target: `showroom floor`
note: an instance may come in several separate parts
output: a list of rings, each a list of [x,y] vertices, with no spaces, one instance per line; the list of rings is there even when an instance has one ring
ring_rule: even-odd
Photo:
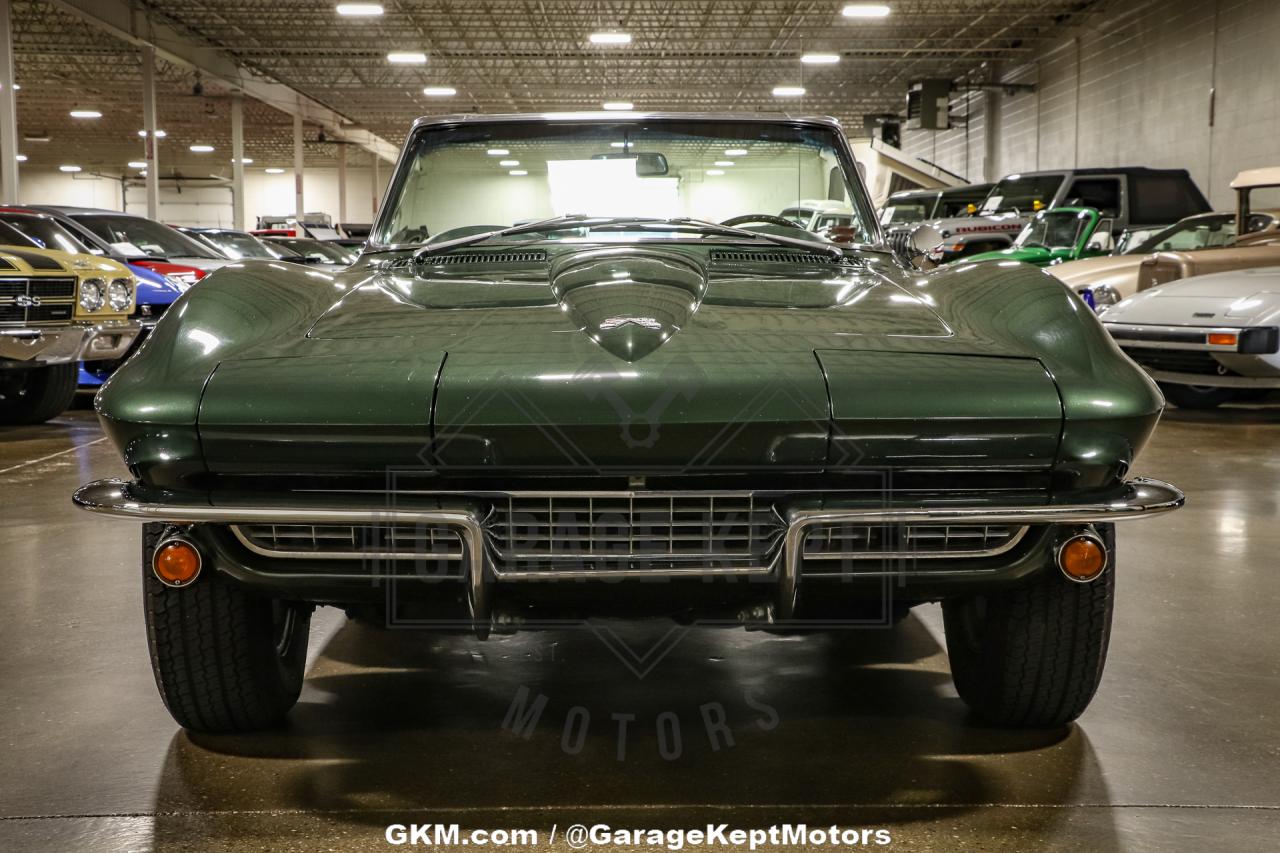
[[[868,630],[808,638],[784,638],[738,631],[671,632],[669,626],[524,635],[487,641],[368,629],[327,608],[313,621],[313,659],[303,696],[285,731],[252,737],[187,736],[172,723],[157,697],[147,661],[138,578],[138,528],[74,511],[68,495],[82,481],[124,473],[88,411],[74,411],[45,426],[0,429],[0,603],[0,744],[0,849],[383,849],[386,824],[416,822],[549,830],[577,823],[664,828],[722,823],[747,828],[781,822],[889,828],[896,844],[915,849],[1190,850],[1216,846],[1226,836],[1233,851],[1275,849],[1280,829],[1280,633],[1273,629],[1280,606],[1280,402],[1200,414],[1170,411],[1140,471],[1173,481],[1189,493],[1184,511],[1120,528],[1121,580],[1110,662],[1099,695],[1077,726],[1056,733],[1009,733],[970,724],[950,685],[937,608],[924,608],[895,631]],[[508,709],[521,693],[548,700],[528,739],[502,728]],[[584,720],[576,705],[590,714],[585,741],[562,743],[563,729]],[[622,738],[613,715],[634,714]]]

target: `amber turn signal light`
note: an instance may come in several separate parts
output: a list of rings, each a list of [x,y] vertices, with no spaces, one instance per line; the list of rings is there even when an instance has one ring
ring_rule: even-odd
[[[169,539],[159,545],[154,553],[152,561],[153,572],[162,583],[172,587],[187,586],[199,575],[202,564],[200,553],[193,544],[184,539]]]
[[[1068,579],[1078,582],[1089,582],[1100,576],[1108,565],[1108,555],[1104,543],[1094,534],[1079,534],[1065,541],[1058,549],[1057,560],[1059,568]]]
[[[1234,333],[1208,333],[1208,342],[1211,345],[1224,346],[1236,346],[1238,342],[1238,336]]]

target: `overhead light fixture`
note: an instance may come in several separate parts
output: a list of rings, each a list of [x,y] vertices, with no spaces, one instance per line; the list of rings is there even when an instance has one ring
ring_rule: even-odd
[[[513,159],[500,160],[499,165],[505,167],[515,167],[520,165],[520,161]]]
[[[69,112],[70,117],[78,119],[94,119],[101,118],[103,114],[100,111],[92,109],[74,109]]]
[[[609,101],[602,104],[602,108],[607,111],[629,111],[634,109],[634,103],[627,101]]]
[[[731,157],[736,157],[745,156],[749,153],[746,149],[740,148],[725,149],[725,155]]]
[[[704,173],[709,176],[720,176],[725,174],[724,170],[718,169],[709,169]]]
[[[524,176],[528,174],[527,170],[519,169],[509,170],[509,175],[514,176]]]
[[[253,163],[255,161],[251,158],[241,158],[240,162],[244,165],[248,165]],[[230,162],[234,165],[236,161],[235,162],[235,158],[231,158]]]
[[[713,164],[719,167],[730,167],[735,165],[735,161],[725,160],[718,160]]]
[[[20,84],[15,83],[12,88],[16,91],[21,89],[22,88]]]
[[[843,17],[854,18],[881,18],[889,16],[891,12],[890,7],[882,4],[862,3],[855,3],[844,6],[842,13]]]
[[[625,32],[611,31],[603,31],[590,34],[589,40],[592,44],[603,45],[623,45],[630,44],[632,40],[631,34]]]
[[[26,162],[28,158],[23,154],[17,154],[15,158],[16,162]]]
[[[391,52],[386,55],[387,61],[394,64],[424,64],[428,61],[426,54],[421,52]]]
[[[145,169],[147,165],[145,161],[131,161],[127,164],[129,168],[140,169]]]
[[[71,173],[81,172],[81,167],[77,165],[60,165],[58,169],[62,172]]]
[[[285,171],[283,168],[275,167],[270,167],[263,170],[268,174],[281,174]]]
[[[627,148],[631,146],[631,142],[620,141],[617,141],[610,143],[612,148]]]
[[[771,93],[775,97],[797,97],[805,95],[806,91],[804,87],[800,86],[791,86],[774,86]]]
[[[382,5],[374,3],[340,3],[336,5],[336,10],[339,15],[354,17],[368,17],[381,16],[384,12]]]
[[[801,62],[805,64],[818,65],[828,65],[840,63],[840,58],[839,54],[833,53],[806,53],[801,56]]]
[[[189,146],[189,150],[195,153],[209,153],[215,151],[214,146],[203,144],[194,144]]]
[[[167,135],[166,131],[158,128],[155,132],[155,138],[165,138]],[[145,129],[138,131],[138,137],[145,137],[147,133]]]
[[[423,94],[427,96],[438,97],[447,97],[456,95],[456,88],[448,86],[428,86],[423,89]]]
[[[485,152],[490,156],[505,156],[510,154],[510,150],[503,148],[490,148]]]

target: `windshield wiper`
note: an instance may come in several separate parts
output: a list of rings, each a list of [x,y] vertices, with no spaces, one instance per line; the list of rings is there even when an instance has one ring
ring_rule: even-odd
[[[653,217],[594,217],[583,215],[568,215],[457,238],[425,246],[414,252],[414,260],[507,236],[581,228],[589,230],[628,229],[643,230],[671,230],[675,229],[692,230],[702,233],[766,241],[781,245],[843,257],[840,247],[815,240],[758,232],[690,218],[665,219]]]

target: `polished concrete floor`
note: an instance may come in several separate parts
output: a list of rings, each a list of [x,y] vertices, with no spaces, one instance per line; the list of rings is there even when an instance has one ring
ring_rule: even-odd
[[[369,629],[330,609],[316,614],[307,687],[285,730],[251,737],[189,736],[175,726],[158,700],[147,661],[141,612],[137,527],[76,512],[68,495],[82,481],[123,472],[88,412],[74,411],[46,426],[0,429],[0,850],[320,850],[387,849],[383,828],[392,823],[460,823],[462,827],[560,829],[552,849],[567,849],[563,832],[574,823],[665,829],[723,823],[745,829],[779,823],[887,828],[897,850],[1277,850],[1280,840],[1280,414],[1279,402],[1199,414],[1170,410],[1140,470],[1173,481],[1190,495],[1184,511],[1120,528],[1119,599],[1110,659],[1099,695],[1079,723],[1061,731],[1028,734],[984,729],[968,719],[950,684],[937,608],[923,608],[897,628],[794,639],[714,630],[669,634],[667,625],[644,625],[616,633],[579,630],[481,641]],[[522,689],[548,703],[527,739],[503,728],[504,718]],[[612,715],[633,715],[623,738]]]

